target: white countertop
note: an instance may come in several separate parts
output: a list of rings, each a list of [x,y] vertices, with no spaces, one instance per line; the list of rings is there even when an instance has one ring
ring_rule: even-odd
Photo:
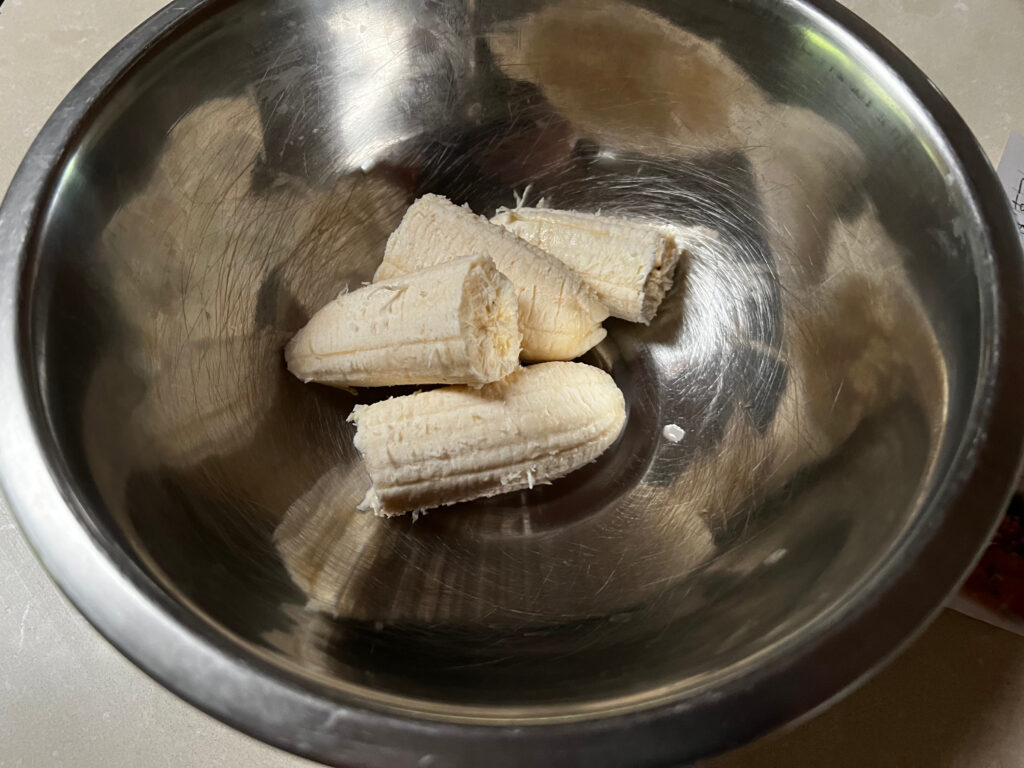
[[[72,608],[43,573],[0,500],[0,768],[191,768],[250,766],[281,768],[313,765],[247,738],[185,704],[147,677],[110,646]],[[760,766],[948,766],[1010,768],[1024,765],[1024,639],[947,611],[906,653],[870,683],[815,720],[709,763],[717,768]],[[850,0],[846,3],[899,45],[927,72],[965,117],[993,161],[997,161],[1010,129],[1024,129],[1024,81],[1018,73],[1019,40],[1024,38],[1024,4],[1019,0]],[[36,132],[69,89],[108,48],[163,4],[165,0],[7,0],[0,8],[0,188],[4,190]]]

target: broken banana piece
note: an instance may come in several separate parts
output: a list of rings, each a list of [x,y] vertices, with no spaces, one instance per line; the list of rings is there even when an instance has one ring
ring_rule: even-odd
[[[444,197],[428,194],[415,201],[388,240],[384,258],[374,278],[375,282],[385,281],[466,255],[480,253],[489,255],[502,273],[510,279],[518,291],[519,321],[523,336],[522,359],[529,361],[568,360],[581,355],[602,340],[607,335],[601,323],[609,314],[592,290],[570,269],[556,258],[464,207],[457,206]]]
[[[470,256],[402,277],[396,277],[341,295],[315,314],[285,347],[289,370],[298,378],[338,387],[381,386],[419,384],[465,384],[477,386],[503,378],[517,368],[521,342],[515,288],[487,256]]]
[[[475,389],[455,386],[403,396],[355,408],[350,418],[357,426],[354,443],[362,455],[372,486],[359,507],[383,515],[396,515],[527,488],[557,479],[596,459],[617,439],[625,422],[624,396],[606,372],[582,363],[552,362],[521,368],[506,379]]]
[[[514,209],[500,209],[492,221],[559,259],[579,275],[596,293],[611,315],[625,320],[649,324],[670,286],[681,253],[673,238],[646,223],[588,213],[540,208],[519,207]]]

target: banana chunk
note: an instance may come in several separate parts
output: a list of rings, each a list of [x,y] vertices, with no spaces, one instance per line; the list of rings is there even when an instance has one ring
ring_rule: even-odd
[[[506,379],[475,389],[457,386],[403,396],[355,408],[350,418],[357,426],[354,443],[361,454],[373,485],[359,506],[380,515],[396,515],[527,488],[552,481],[596,459],[617,439],[625,422],[624,396],[606,372],[582,363],[552,362],[521,368]]]
[[[470,256],[405,276],[389,279],[340,296],[316,313],[288,344],[285,353],[289,370],[299,379],[341,387],[376,386],[438,383],[480,385],[503,378],[517,368],[521,342],[515,288],[487,256]]]
[[[590,288],[570,269],[557,259],[466,208],[457,206],[444,197],[428,194],[415,201],[388,240],[384,258],[374,277],[375,282],[385,281],[469,254],[484,253],[492,258],[500,271],[510,279],[518,291],[519,321],[523,336],[522,359],[529,361],[569,360],[582,354],[602,340],[606,333],[601,323],[607,316],[607,311]]]
[[[630,321],[648,324],[653,318],[662,300],[672,284],[674,272],[681,254],[675,240],[652,226],[624,219],[570,211],[520,207],[513,209],[501,209],[492,221],[559,259],[577,273],[596,293],[611,315]]]

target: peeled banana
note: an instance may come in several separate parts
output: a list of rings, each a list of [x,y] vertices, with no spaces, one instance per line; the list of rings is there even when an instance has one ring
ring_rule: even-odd
[[[394,515],[522,489],[550,482],[594,460],[618,438],[625,421],[624,396],[607,373],[582,363],[552,362],[521,368],[505,379],[476,389],[457,385],[355,407],[350,419],[356,423],[355,442],[373,484],[359,507],[383,515]]]
[[[376,386],[438,383],[480,385],[503,378],[517,368],[521,344],[515,288],[487,256],[469,256],[404,276],[390,278],[340,296],[315,314],[285,347],[288,369],[300,379],[341,387]]]
[[[650,225],[619,218],[570,211],[521,207],[513,209],[501,209],[492,220],[527,241],[558,258],[573,270],[592,288],[612,316],[646,324],[651,321],[671,284],[680,253],[674,239]]]
[[[582,354],[603,339],[606,333],[601,323],[609,314],[591,289],[575,273],[556,258],[464,207],[457,206],[444,197],[428,194],[415,201],[388,240],[384,258],[374,277],[375,282],[382,282],[463,256],[481,253],[489,255],[502,273],[510,279],[518,291],[519,322],[523,337],[521,358],[528,361],[569,360]]]

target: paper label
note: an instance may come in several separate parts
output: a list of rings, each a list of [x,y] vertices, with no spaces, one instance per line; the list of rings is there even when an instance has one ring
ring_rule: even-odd
[[[1021,238],[1024,240],[1024,136],[1016,132],[1011,132],[998,166],[997,172],[1011,204]]]

